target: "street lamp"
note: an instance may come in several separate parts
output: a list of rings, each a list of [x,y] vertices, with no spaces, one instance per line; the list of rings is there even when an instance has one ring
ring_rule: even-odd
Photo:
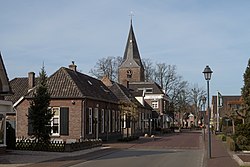
[[[209,103],[209,81],[211,78],[211,76],[213,72],[208,65],[207,65],[204,70],[203,72],[205,79],[206,81],[207,79],[207,102],[208,118],[208,158],[211,158],[211,130],[210,125],[211,113]]]

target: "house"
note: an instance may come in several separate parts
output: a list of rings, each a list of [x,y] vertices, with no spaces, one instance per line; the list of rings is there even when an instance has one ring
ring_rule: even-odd
[[[116,96],[119,100],[120,109],[121,113],[121,125],[123,137],[138,136],[145,133],[151,133],[151,125],[152,127],[150,120],[152,117],[152,108],[143,100],[145,99],[136,99],[129,89],[126,87],[116,82],[112,81],[107,77],[103,77],[102,81]]]
[[[69,68],[62,67],[49,77],[47,83],[49,92],[51,96],[50,106],[52,111],[55,113],[51,121],[52,131],[51,140],[75,141],[81,139],[87,139],[100,138],[104,140],[119,138],[121,137],[120,120],[120,113],[118,105],[118,99],[101,81],[77,71],[77,67],[73,61]],[[35,90],[36,82],[35,74],[32,71],[27,78],[15,78],[10,83],[13,87],[14,95],[9,98],[13,102],[16,113],[16,136],[19,137],[29,138],[32,133],[32,131],[27,118],[29,106],[33,96],[33,91]]]
[[[218,96],[212,96],[211,113],[211,118],[213,122],[214,127],[217,128],[217,123],[218,125],[219,131],[220,131],[227,128],[227,127],[232,125],[232,116],[238,114],[235,112],[240,112],[240,109],[242,105],[242,97],[240,96],[221,96],[222,102],[218,107],[217,102],[217,100]],[[217,120],[217,115],[219,116]]]
[[[118,72],[118,82],[132,91],[133,95],[137,98],[144,98],[145,100],[155,111],[153,115],[153,122],[154,128],[167,128],[170,126],[171,118],[166,114],[169,104],[169,100],[161,87],[157,83],[153,82],[145,82],[144,67],[140,55],[133,28],[132,21],[131,21],[130,28],[126,45],[122,63],[119,67]]]
[[[169,128],[171,123],[173,123],[173,122],[172,118],[168,115],[169,99],[162,89],[157,83],[153,82],[131,82],[130,81],[129,86],[132,91],[134,96],[138,97],[143,96],[146,102],[152,107],[154,111],[153,113],[154,113],[152,117],[153,121],[153,129],[161,128],[164,129]]]
[[[10,86],[9,81],[6,70],[1,53],[0,54],[0,153],[5,152],[7,144],[7,138],[6,134],[7,134],[6,130],[7,130],[6,126],[7,114],[9,113],[13,113],[12,102],[7,100],[5,100],[5,96],[11,95],[12,93],[11,87]]]

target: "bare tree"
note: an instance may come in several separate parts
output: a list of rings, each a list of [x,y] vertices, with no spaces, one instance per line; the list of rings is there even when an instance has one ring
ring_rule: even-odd
[[[118,77],[118,68],[120,65],[122,61],[122,58],[120,57],[106,57],[108,58],[103,58],[98,60],[98,61],[93,69],[91,69],[89,73],[93,75],[99,79],[105,76],[109,77],[109,79],[116,81]]]
[[[177,74],[177,69],[176,65],[168,65],[164,63],[159,63],[161,64],[156,64],[154,76],[154,80],[165,90],[167,94],[174,90],[176,86],[176,84],[181,83],[182,77]]]
[[[154,79],[155,67],[154,69],[153,62],[149,59],[142,59],[143,67],[144,65],[145,80],[146,82],[151,81],[155,80]]]
[[[156,64],[154,78],[155,76],[155,80],[163,89],[164,87],[165,79],[167,75],[167,65],[164,63],[158,63],[160,64]]]
[[[201,101],[202,97],[206,95],[206,91],[202,88],[199,87],[198,84],[195,84],[191,87],[189,93],[190,91],[189,96],[193,107],[195,118],[196,116],[196,125],[198,125],[197,119],[199,116],[199,109],[201,105],[202,101],[202,99]]]
[[[186,120],[189,112],[190,114],[191,108],[190,100],[188,96],[189,93],[187,88],[185,87],[187,86],[186,83],[182,82],[180,85],[181,90],[180,88],[178,91],[175,95],[174,104],[175,112],[178,116],[179,120],[178,121],[180,125],[182,125],[183,119]]]

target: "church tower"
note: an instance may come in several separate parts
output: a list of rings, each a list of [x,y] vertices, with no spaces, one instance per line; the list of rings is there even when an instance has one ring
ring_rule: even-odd
[[[119,68],[118,75],[118,82],[124,85],[124,86],[128,86],[128,82],[143,82],[145,81],[144,72],[144,68],[141,60],[139,51],[136,40],[135,35],[133,29],[132,22],[132,18],[129,32],[126,46],[124,54],[123,61]]]

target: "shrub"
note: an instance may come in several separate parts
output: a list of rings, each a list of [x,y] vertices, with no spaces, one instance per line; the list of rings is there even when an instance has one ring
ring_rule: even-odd
[[[240,136],[242,136],[246,137],[247,141],[247,143],[245,144],[249,145],[250,143],[250,123],[245,123],[247,124],[242,124],[237,126],[236,128],[236,132],[235,134],[236,138]]]
[[[226,135],[222,134],[219,134],[218,137],[220,140],[225,141],[226,141]]]
[[[236,144],[239,145],[247,145],[248,144],[248,140],[247,137],[240,135],[237,137],[236,138]]]
[[[231,151],[235,151],[236,149],[235,143],[233,139],[232,138],[228,136],[227,138],[226,136],[226,141],[228,146]]]
[[[226,141],[226,135],[223,134],[221,137],[222,141]]]

